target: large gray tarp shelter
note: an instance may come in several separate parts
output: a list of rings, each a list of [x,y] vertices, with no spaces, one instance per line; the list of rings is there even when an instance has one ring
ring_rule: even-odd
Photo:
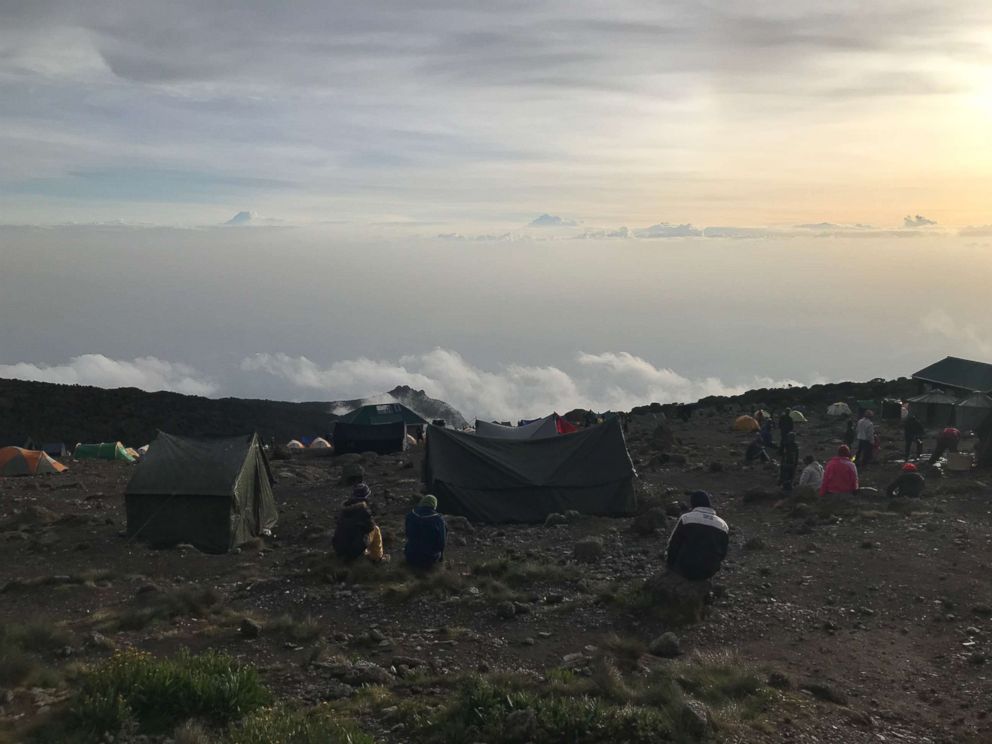
[[[543,418],[524,425],[513,427],[476,419],[475,426],[475,432],[477,436],[496,438],[522,440],[555,437],[559,435],[555,413]]]
[[[425,485],[437,498],[441,512],[464,515],[472,520],[484,522],[540,522],[550,513],[574,510],[586,514],[621,516],[633,514],[637,506],[632,481],[635,475],[618,419],[571,434],[540,439],[518,440],[488,438],[432,426],[428,430],[424,472]]]
[[[382,424],[356,424],[339,421],[335,425],[332,437],[335,454],[374,452],[381,454],[390,454],[404,451],[407,446],[407,426],[401,421]]]
[[[137,467],[125,491],[128,536],[156,545],[189,543],[207,552],[223,553],[274,527],[278,517],[271,486],[273,481],[267,460],[256,434],[220,439],[193,439],[160,432]]]

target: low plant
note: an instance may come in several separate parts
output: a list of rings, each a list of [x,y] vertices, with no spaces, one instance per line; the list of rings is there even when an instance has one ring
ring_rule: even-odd
[[[339,719],[329,708],[322,706],[311,710],[301,711],[283,707],[266,708],[247,717],[242,721],[232,726],[223,741],[227,744],[329,744],[374,744],[374,739],[359,729],[353,722]]]

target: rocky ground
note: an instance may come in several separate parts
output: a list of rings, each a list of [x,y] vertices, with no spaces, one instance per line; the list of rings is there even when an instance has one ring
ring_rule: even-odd
[[[773,466],[745,467],[740,462],[747,436],[729,431],[733,413],[701,410],[688,422],[668,422],[675,444],[660,444],[649,416],[633,422],[629,438],[641,504],[663,523],[656,531],[631,529],[633,520],[566,515],[548,525],[480,525],[452,518],[447,566],[428,577],[413,576],[401,563],[402,517],[420,492],[419,452],[365,459],[375,509],[394,560],[386,565],[343,566],[327,555],[335,513],[344,495],[340,458],[274,460],[280,521],[274,535],[226,556],[205,555],[188,546],[156,551],[124,538],[123,491],[133,466],[120,463],[68,461],[70,472],[49,478],[0,480],[0,622],[7,626],[46,625],[53,642],[37,645],[16,663],[0,651],[0,740],[25,741],[33,724],[60,710],[80,670],[130,646],[159,655],[215,648],[256,666],[278,698],[304,707],[328,701],[380,742],[429,739],[403,716],[411,704],[434,710],[453,692],[445,683],[471,673],[549,680],[596,678],[607,663],[634,679],[667,664],[731,663],[755,670],[765,687],[758,706],[712,705],[701,717],[699,737],[742,742],[979,742],[992,740],[992,504],[992,473],[932,475],[924,500],[891,502],[880,494],[833,501],[782,499]],[[707,489],[732,528],[731,551],[703,620],[683,626],[633,599],[643,580],[658,571],[675,507],[689,489]],[[835,451],[842,424],[815,416],[799,429],[801,449],[824,459]],[[883,461],[862,473],[862,484],[882,489],[898,472],[899,430],[883,423]]]

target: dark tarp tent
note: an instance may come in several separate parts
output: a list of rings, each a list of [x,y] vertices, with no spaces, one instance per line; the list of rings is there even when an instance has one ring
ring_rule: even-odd
[[[138,466],[125,491],[128,536],[156,545],[189,543],[206,552],[224,553],[271,528],[277,523],[277,512],[271,486],[273,481],[268,463],[256,434],[222,439],[192,439],[160,432]]]
[[[632,481],[635,474],[618,420],[569,435],[527,440],[495,439],[434,427],[428,430],[424,472],[426,488],[437,497],[440,511],[483,522],[540,522],[551,513],[572,510],[587,514],[620,516],[633,514],[637,506]]]
[[[992,412],[992,398],[982,393],[977,393],[957,403],[955,414],[955,426],[964,432],[977,430]]]
[[[335,425],[333,435],[333,445],[335,454],[374,452],[381,454],[390,454],[404,451],[407,446],[406,426],[402,421],[386,424],[368,425],[347,423],[338,421]]]
[[[957,400],[954,396],[945,393],[939,390],[935,390],[912,398],[907,401],[910,412],[926,425],[944,427],[954,424]]]
[[[475,432],[477,436],[491,438],[518,440],[538,439],[559,436],[555,414],[516,426],[505,426],[501,424],[479,420],[475,421]]]
[[[338,421],[351,424],[366,425],[380,425],[401,422],[406,426],[424,426],[428,424],[426,420],[415,412],[401,404],[394,403],[376,404],[363,406],[342,416]]]

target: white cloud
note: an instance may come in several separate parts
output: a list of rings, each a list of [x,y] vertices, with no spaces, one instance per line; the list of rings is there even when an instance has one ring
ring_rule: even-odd
[[[903,219],[904,227],[909,228],[928,227],[937,225],[937,222],[931,219],[925,217],[919,214],[913,216],[908,215]]]
[[[662,222],[646,228],[635,230],[634,235],[638,238],[657,238],[680,237],[693,237],[700,236],[704,233],[690,224],[673,224]]]
[[[153,356],[141,357],[130,360],[115,360],[101,354],[87,354],[71,358],[67,364],[51,365],[28,363],[0,364],[0,377],[64,384],[90,385],[107,388],[134,387],[149,391],[166,390],[185,394],[208,396],[217,392],[217,385],[186,364],[165,361]]]
[[[691,379],[626,352],[578,353],[574,369],[566,371],[556,366],[505,365],[495,370],[485,370],[471,364],[455,351],[436,348],[428,353],[405,356],[396,361],[376,361],[365,358],[336,362],[324,369],[305,357],[293,357],[283,354],[257,354],[244,360],[240,368],[245,371],[260,371],[275,375],[299,387],[321,390],[334,399],[360,397],[401,384],[423,389],[430,395],[448,402],[468,417],[493,418],[511,420],[542,415],[554,410],[561,412],[580,407],[598,410],[627,409],[652,402],[694,401],[708,395],[732,395],[754,388],[801,383],[757,378],[730,385],[715,377]]]
[[[955,343],[961,350],[960,356],[970,356],[981,355],[987,358],[992,358],[992,336],[971,324],[960,323],[946,312],[938,309],[932,311],[923,317],[922,322],[924,330]]]

